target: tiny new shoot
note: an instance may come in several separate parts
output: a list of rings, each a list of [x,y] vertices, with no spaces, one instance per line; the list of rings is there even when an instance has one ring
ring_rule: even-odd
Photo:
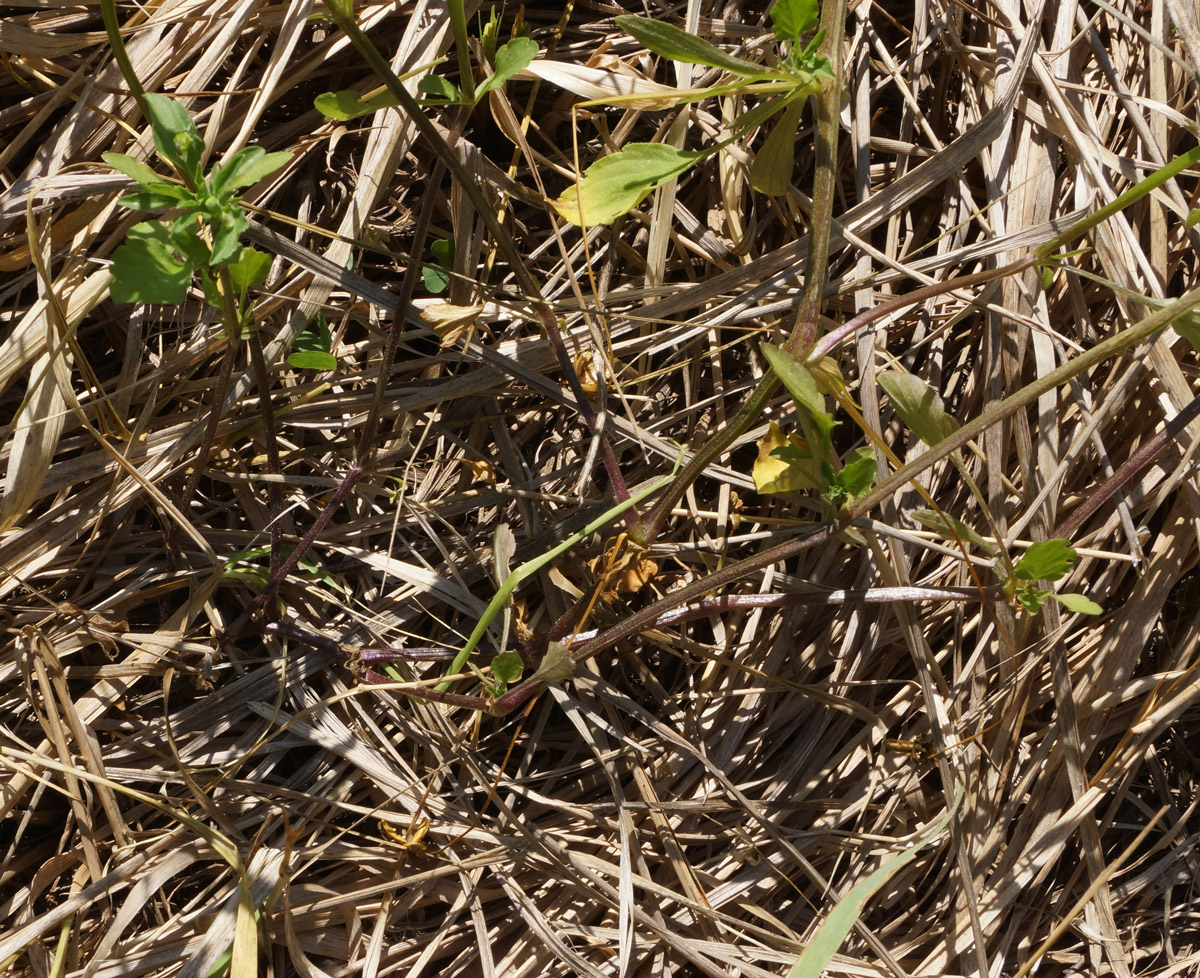
[[[497,48],[495,44],[496,23],[494,11],[492,18],[483,28],[484,50],[492,62],[492,74],[477,86],[472,83],[468,65],[462,86],[456,86],[444,76],[428,73],[442,61],[424,65],[400,77],[402,81],[417,75],[423,76],[418,84],[418,91],[424,96],[422,103],[429,107],[452,105],[474,107],[489,92],[497,90],[529,65],[538,54],[538,44],[527,36],[517,36]],[[396,97],[385,89],[362,96],[350,90],[323,93],[315,98],[314,105],[325,116],[340,121],[347,121],[398,105]]]
[[[159,94],[145,95],[157,155],[172,166],[179,179],[163,177],[141,161],[121,153],[103,153],[105,163],[137,182],[139,189],[118,201],[125,208],[158,213],[170,210],[175,215],[168,220],[142,222],[134,226],[113,256],[111,293],[113,301],[182,304],[195,274],[200,275],[206,297],[220,310],[236,310],[236,327],[247,328],[247,290],[264,282],[270,263],[270,256],[241,245],[240,238],[250,224],[237,192],[255,184],[290,161],[290,152],[267,153],[260,147],[246,147],[206,176],[201,168],[204,144],[189,114],[178,102]],[[221,269],[229,270],[230,283],[222,282]]]
[[[249,292],[266,281],[272,256],[239,243],[250,224],[238,192],[259,182],[289,162],[293,155],[286,152],[267,153],[260,147],[245,147],[206,175],[203,171],[204,142],[186,108],[162,94],[147,93],[138,98],[149,120],[157,155],[175,171],[175,179],[158,174],[145,163],[126,154],[105,153],[106,164],[135,181],[139,188],[117,202],[125,208],[164,214],[164,218],[135,224],[113,256],[110,294],[117,303],[183,304],[195,275],[199,276],[206,301],[218,310],[227,337],[226,351],[214,389],[212,406],[196,460],[182,494],[182,511],[186,513],[215,440],[219,411],[229,385],[238,343],[249,336],[250,358],[264,406],[263,415],[268,457],[275,472],[279,469],[269,398],[269,385]],[[282,488],[273,482],[270,488],[273,517],[282,509]],[[277,544],[281,531],[278,520],[272,519],[272,539]],[[168,549],[173,549],[178,526],[168,536]]]
[[[1052,539],[1032,544],[1015,565],[1013,576],[1005,586],[1006,592],[1026,609],[1029,614],[1037,614],[1048,599],[1053,599],[1069,611],[1082,614],[1097,615],[1103,611],[1099,605],[1084,595],[1075,593],[1060,593],[1038,587],[1039,581],[1054,582],[1060,580],[1070,573],[1078,554],[1065,539]]]

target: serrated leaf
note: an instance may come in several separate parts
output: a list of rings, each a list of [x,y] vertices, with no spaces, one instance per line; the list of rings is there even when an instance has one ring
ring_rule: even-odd
[[[750,172],[750,182],[754,189],[768,196],[783,196],[790,190],[794,164],[795,139],[805,102],[798,99],[788,103],[775,126],[755,155]]]
[[[773,31],[780,40],[797,43],[802,35],[816,28],[819,18],[819,9],[817,0],[776,0],[770,12]]]
[[[609,224],[634,208],[651,192],[673,177],[685,171],[709,153],[703,152],[689,152],[659,143],[633,143],[591,165],[577,184],[567,188],[552,205],[564,219],[577,226],[592,226]]]
[[[238,151],[225,166],[218,169],[211,178],[211,187],[214,194],[228,193],[251,186],[292,160],[292,154],[288,152],[277,152],[268,154],[259,146],[250,146]]]
[[[340,121],[348,121],[396,105],[396,99],[386,90],[364,99],[359,97],[357,92],[347,91],[329,92],[317,96],[314,101],[314,107],[325,116]]]
[[[201,164],[204,144],[191,117],[181,104],[172,99],[157,93],[148,93],[145,98],[155,144],[158,155],[174,164],[180,172],[190,175],[197,187],[202,181]]]
[[[145,163],[128,155],[119,153],[103,153],[102,158],[109,166],[143,185],[163,183],[163,178]]]
[[[782,73],[768,70],[759,65],[729,55],[702,39],[668,23],[630,15],[620,15],[613,19],[617,25],[654,53],[674,61],[715,67],[743,77],[753,78],[764,77],[779,77]]]
[[[957,422],[946,413],[944,403],[940,396],[922,380],[900,368],[895,367],[877,375],[877,382],[887,393],[895,410],[907,427],[928,445],[933,446],[955,431],[958,426]]]
[[[919,509],[909,512],[909,518],[932,531],[940,534],[948,539],[960,539],[971,543],[987,552],[993,552],[994,548],[972,528],[951,515],[927,509]]]
[[[513,685],[520,677],[524,668],[524,664],[519,653],[509,651],[498,655],[493,658],[491,664],[493,678],[498,682],[506,686]]]
[[[1076,551],[1070,547],[1068,540],[1056,538],[1032,544],[1015,566],[1014,573],[1018,579],[1031,582],[1042,580],[1053,582],[1065,577],[1072,568],[1077,556]]]
[[[773,421],[768,425],[768,431],[758,443],[759,453],[752,472],[757,492],[761,494],[780,494],[797,491],[819,490],[824,488],[824,481],[819,475],[819,467],[803,439],[794,433],[789,436],[784,435],[778,424]]]
[[[111,298],[117,303],[154,303],[178,305],[184,301],[192,275],[191,264],[177,259],[169,229],[156,222],[143,222],[130,229],[125,241],[114,253],[111,268],[114,279],[110,289]]]
[[[501,87],[504,83],[526,67],[538,53],[538,44],[529,37],[516,37],[507,42],[496,51],[494,74],[475,89],[477,99],[487,92]]]
[[[1061,605],[1071,612],[1089,615],[1097,615],[1102,614],[1103,610],[1101,606],[1084,595],[1073,593],[1055,593],[1051,596]]]

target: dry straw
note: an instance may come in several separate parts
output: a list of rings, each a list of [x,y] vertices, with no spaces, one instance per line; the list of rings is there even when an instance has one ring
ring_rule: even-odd
[[[151,144],[91,5],[29,4],[0,22],[0,300],[5,479],[0,504],[0,581],[6,642],[0,665],[0,961],[14,974],[115,978],[255,971],[304,975],[784,975],[838,900],[916,838],[926,843],[866,904],[827,972],[835,975],[1194,974],[1200,967],[1196,870],[1198,536],[1194,422],[1166,427],[1191,401],[1196,352],[1170,329],[1052,389],[963,446],[963,458],[1011,552],[1049,534],[1159,431],[1171,432],[1073,537],[1082,554],[1068,583],[1104,605],[1103,617],[1027,615],[996,601],[855,602],[736,608],[626,640],[510,717],[498,719],[361,684],[336,656],[250,631],[222,641],[263,580],[270,481],[285,487],[284,541],[305,533],[352,462],[376,385],[387,393],[372,466],[278,596],[287,616],[348,644],[462,644],[495,590],[491,546],[500,523],[516,534],[515,567],[539,556],[611,504],[603,469],[581,472],[592,445],[549,343],[472,203],[397,109],[342,124],[312,109],[318,93],[381,85],[317,4],[170,1],[118,8],[133,65],[147,90],[175,95],[196,118],[212,163],[248,144],[295,154],[287,172],[250,190],[257,246],[278,256],[258,307],[283,468],[269,473],[253,372],[239,362],[195,500],[177,505],[208,420],[224,340],[198,294],[178,309],[111,304],[106,266],[129,225],[101,152],[150,158]],[[1013,262],[1193,146],[1200,35],[1189,3],[867,3],[848,14],[825,324],[830,327],[905,291]],[[609,229],[556,228],[530,166],[555,196],[573,167],[567,68],[512,80],[469,115],[431,108],[558,318],[571,353],[599,363],[596,405],[628,485],[647,485],[728,421],[765,369],[759,343],[779,340],[800,301],[813,163],[811,115],[801,124],[792,192],[769,199],[750,190],[745,171],[767,132],[751,134]],[[896,420],[875,376],[895,361],[933,386],[964,423],[1197,285],[1196,235],[1184,225],[1198,190],[1190,170],[1104,222],[1045,290],[1036,269],[992,287],[941,294],[855,335],[836,352],[861,414],[903,461],[925,450]],[[682,498],[651,555],[661,569],[644,593],[595,604],[594,628],[801,530],[814,513],[800,501],[755,495],[749,475],[765,416]],[[905,520],[921,498],[907,490],[880,501],[860,545],[839,536],[748,577],[733,590],[744,595],[995,584],[989,567]],[[655,61],[611,24],[616,8],[552,5],[523,12],[546,58],[599,71],[624,58],[626,78],[697,86],[717,79]],[[392,316],[419,212],[432,196],[432,236],[455,240],[451,301],[483,307],[469,336],[443,346],[416,315]],[[731,97],[667,112],[635,105],[580,114],[581,162],[635,140],[711,145],[749,105]],[[594,585],[609,540],[588,539],[516,590],[510,634],[544,633]],[[443,4],[362,4],[357,21],[401,73],[454,55]],[[738,4],[649,9],[748,59],[774,57],[763,8]],[[986,533],[982,511],[953,466],[941,462],[918,477],[941,510]],[[289,368],[285,355],[318,312],[331,327],[339,367],[325,376]],[[961,785],[961,808],[936,839],[920,834],[948,811]],[[390,331],[401,353],[383,378],[379,361]],[[791,400],[777,394],[770,417],[790,426]],[[839,449],[864,443],[843,414]]]

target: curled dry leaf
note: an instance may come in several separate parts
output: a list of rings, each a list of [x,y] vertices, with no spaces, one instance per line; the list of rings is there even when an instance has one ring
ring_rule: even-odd
[[[454,346],[463,335],[471,330],[483,309],[483,305],[461,306],[446,302],[436,302],[426,305],[418,315],[438,334],[441,346]]]
[[[597,368],[596,357],[593,351],[588,350],[575,355],[572,361],[575,370],[580,382],[581,388],[588,394],[598,393],[600,386],[600,373]]]
[[[517,75],[518,78],[539,78],[589,101],[604,102],[616,102],[628,108],[650,110],[671,108],[688,95],[686,91],[655,82],[618,63],[618,70],[609,70],[548,60],[535,60]]]
[[[627,563],[618,580],[617,589],[618,593],[637,593],[651,580],[657,575],[659,567],[656,561],[644,557],[639,559],[632,554],[627,557]]]
[[[496,480],[496,471],[494,466],[485,460],[463,459],[463,463],[470,473],[474,483],[494,484]]]

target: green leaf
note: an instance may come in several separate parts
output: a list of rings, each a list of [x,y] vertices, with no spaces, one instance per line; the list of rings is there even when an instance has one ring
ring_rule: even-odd
[[[430,74],[420,80],[417,90],[436,99],[451,102],[457,102],[461,97],[460,90],[442,76]]]
[[[442,267],[425,266],[422,270],[423,280],[428,292],[433,295],[438,295],[446,289],[450,279],[449,273]]]
[[[145,163],[125,154],[115,153],[103,153],[102,158],[109,166],[143,185],[160,184],[164,179]]]
[[[526,67],[538,53],[538,44],[528,37],[516,37],[506,43],[496,51],[494,74],[475,89],[477,99],[487,92],[501,87],[504,83]]]
[[[1200,223],[1200,208],[1195,208],[1190,210],[1185,220],[1185,228],[1189,229],[1199,223]]]
[[[754,189],[768,196],[783,196],[790,190],[794,164],[795,140],[804,106],[803,100],[798,99],[789,102],[769,135],[755,155],[750,172],[750,182]]]
[[[951,515],[927,509],[918,509],[910,512],[909,517],[921,525],[949,539],[960,539],[971,543],[987,552],[994,552],[994,547],[972,528]]]
[[[944,402],[938,394],[922,380],[898,367],[879,373],[876,380],[890,398],[894,409],[908,428],[929,446],[935,445],[957,429],[957,422],[945,412]]]
[[[770,12],[773,30],[776,36],[782,41],[798,43],[802,35],[816,28],[819,18],[819,9],[817,0],[776,0]]]
[[[666,22],[629,15],[621,15],[614,18],[616,24],[651,51],[661,56],[677,62],[697,64],[721,69],[740,76],[749,78],[784,77],[783,73],[769,70],[760,65],[737,58],[727,54],[706,41]]]
[[[478,18],[480,44],[485,56],[490,62],[495,63],[494,55],[497,47],[500,23],[495,6],[491,6],[486,23],[482,18],[481,14]]]
[[[1030,615],[1037,615],[1044,605],[1046,599],[1052,595],[1051,591],[1038,589],[1031,585],[1026,585],[1015,592],[1014,596]]]
[[[249,247],[241,247],[235,259],[228,264],[231,280],[234,288],[243,298],[252,286],[260,285],[265,281],[271,265],[272,259],[270,255]]]
[[[440,294],[446,287],[450,279],[449,271],[452,267],[454,254],[453,241],[449,239],[437,239],[430,245],[430,250],[438,267],[425,266],[422,270],[423,277],[426,288],[432,294]]]
[[[878,868],[854,884],[829,912],[789,972],[787,978],[816,978],[821,975],[833,959],[847,936],[861,917],[869,899],[879,891],[890,878],[914,859],[923,848],[945,832],[961,803],[965,792],[965,788],[959,788],[950,807],[895,853],[883,859]]]
[[[117,303],[154,303],[178,305],[184,301],[192,275],[191,263],[178,260],[175,254],[174,242],[168,229],[158,222],[143,222],[130,229],[125,241],[114,253],[111,269],[114,279],[110,289],[111,298]]]
[[[517,653],[509,651],[498,655],[493,658],[491,664],[492,673],[495,680],[506,687],[516,682],[521,676],[524,666],[521,656]]]
[[[211,255],[208,245],[197,232],[197,217],[195,211],[191,210],[180,215],[171,222],[169,229],[174,248],[195,266],[207,266]]]
[[[150,93],[145,96],[155,145],[159,155],[173,164],[181,174],[188,174],[198,187],[203,181],[201,166],[204,144],[192,119],[185,108],[179,102],[157,93]]]
[[[331,354],[332,339],[331,333],[323,316],[318,314],[309,327],[295,337],[292,350],[286,361],[297,369],[325,371],[335,369],[337,365],[337,358]]]
[[[1177,333],[1195,349],[1200,349],[1200,317],[1195,310],[1190,310],[1175,318],[1171,324]]]
[[[396,100],[387,90],[363,100],[355,91],[325,92],[314,99],[314,107],[327,117],[342,121],[348,121],[396,105]]]
[[[277,152],[268,154],[259,146],[249,146],[239,151],[223,166],[216,171],[210,179],[210,187],[213,194],[218,195],[249,187],[289,162],[293,158],[290,152]]]
[[[445,268],[452,268],[454,260],[454,243],[452,239],[435,239],[430,246],[430,250],[434,258],[439,264]]]
[[[1057,602],[1071,612],[1089,615],[1100,615],[1103,611],[1101,606],[1084,595],[1073,593],[1056,593],[1051,595]]]
[[[227,208],[213,237],[212,253],[208,263],[211,268],[228,262],[237,254],[239,247],[239,238],[249,226],[248,218],[239,206]]]
[[[298,352],[290,354],[287,359],[288,364],[299,370],[328,371],[335,369],[337,365],[337,358],[331,354],[312,351],[310,352]]]
[[[837,474],[840,484],[849,498],[856,499],[866,494],[873,484],[877,466],[877,461],[872,449],[863,447],[851,452],[841,472]]]
[[[811,371],[795,356],[781,347],[763,343],[762,350],[771,367],[779,377],[792,396],[800,410],[798,417],[805,430],[805,438],[811,448],[818,441],[822,451],[813,453],[826,460],[831,452],[830,433],[837,423],[825,409],[825,397]]]
[[[1017,579],[1030,582],[1042,580],[1053,582],[1065,577],[1071,569],[1077,557],[1076,551],[1070,547],[1068,540],[1056,538],[1032,544],[1015,566],[1014,572]]]
[[[592,226],[609,224],[634,208],[652,191],[689,168],[712,151],[688,152],[660,143],[634,143],[593,163],[577,184],[567,188],[552,205],[564,219],[578,226]]]
[[[194,197],[184,188],[179,186],[159,183],[150,185],[148,189],[127,195],[118,201],[118,205],[133,210],[156,211],[179,206]]]

